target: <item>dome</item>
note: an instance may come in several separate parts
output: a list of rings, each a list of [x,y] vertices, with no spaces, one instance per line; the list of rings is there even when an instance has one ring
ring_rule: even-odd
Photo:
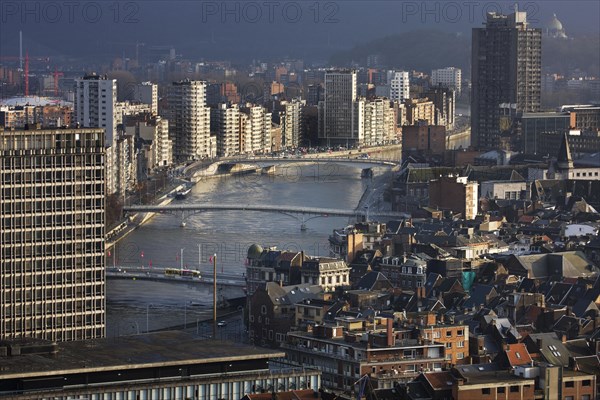
[[[553,13],[553,17],[551,21],[548,26],[548,29],[552,31],[562,31],[563,29],[562,23],[559,21],[555,13],[554,15]]]
[[[252,244],[249,248],[247,252],[247,258],[250,259],[256,259],[260,258],[261,254],[263,253],[263,249],[260,245],[256,244]]]

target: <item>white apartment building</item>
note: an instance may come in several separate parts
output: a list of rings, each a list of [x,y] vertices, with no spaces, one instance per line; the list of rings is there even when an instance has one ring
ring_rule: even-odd
[[[446,67],[448,68],[436,69],[432,70],[431,79],[431,85],[434,87],[440,85],[450,88],[454,89],[456,95],[460,95],[461,91],[461,87],[462,73],[460,68],[452,67]]]
[[[410,98],[410,86],[409,73],[405,71],[387,71],[387,82],[390,89],[390,99],[393,101],[402,102],[405,100]]]
[[[272,124],[271,119],[272,114],[268,112],[264,107],[248,103],[245,107],[241,108],[242,114],[240,121],[240,127],[244,145],[242,147],[246,153],[259,153],[271,151],[271,128]]]
[[[214,117],[213,126],[215,127],[215,131],[217,143],[217,156],[224,157],[234,155],[240,153],[240,111],[238,105],[230,105],[224,104],[219,104],[217,108],[212,110],[211,119]]]
[[[210,108],[206,106],[206,93],[207,83],[203,81],[192,81],[188,79],[172,83],[169,88],[167,117],[170,125],[170,136],[174,143],[173,157],[177,160],[190,160],[199,159],[210,156]]]
[[[150,105],[151,111],[154,115],[158,115],[158,85],[150,82],[144,82],[134,86],[133,101]]]
[[[392,103],[387,99],[380,98],[365,102],[364,119],[364,138],[362,143],[366,145],[372,145],[388,143],[395,139],[395,131],[396,127],[395,120],[395,112]]]
[[[301,140],[302,130],[302,109],[306,103],[304,100],[296,99],[292,99],[294,100],[281,102],[281,106],[285,109],[280,113],[280,124],[282,131],[282,146],[288,148],[295,148],[299,146]]]
[[[75,120],[80,127],[91,128],[103,128],[105,131],[105,146],[110,147],[116,135],[117,117],[115,110],[117,95],[117,83],[116,79],[108,80],[105,75],[103,77],[93,74],[80,79],[75,79],[76,87],[76,93],[74,105],[75,116]]]
[[[106,76],[101,76],[93,74],[75,80],[74,119],[80,128],[103,128],[105,133],[106,161],[105,165],[106,169],[106,195],[117,193],[117,184],[115,180],[116,174],[116,159],[114,149],[110,149],[117,135],[116,129],[120,121],[120,116],[116,110],[117,88],[117,81],[114,79],[109,80]]]

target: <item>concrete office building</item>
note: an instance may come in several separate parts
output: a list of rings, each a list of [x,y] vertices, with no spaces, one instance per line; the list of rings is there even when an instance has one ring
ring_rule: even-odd
[[[170,137],[174,143],[173,158],[179,161],[199,159],[210,156],[210,109],[206,104],[206,92],[207,84],[203,81],[192,81],[188,79],[172,83],[168,90],[166,115],[170,125]]]
[[[446,87],[454,90],[459,97],[462,90],[462,72],[460,68],[452,67],[448,67],[446,68],[436,69],[432,70],[431,81],[431,86],[435,87],[440,86]]]
[[[319,103],[319,138],[324,144],[331,145],[350,145],[357,144],[362,139],[364,123],[363,121],[364,111],[364,103],[359,104],[357,92],[357,75],[356,71],[330,71],[325,74],[325,100]]]
[[[475,148],[485,150],[496,148],[500,145],[501,123],[501,104],[509,104],[517,112],[536,112],[540,110],[541,94],[541,29],[529,27],[526,12],[516,12],[508,16],[488,12],[485,27],[472,29],[472,82],[471,115],[472,143]]]
[[[275,359],[284,357],[285,353],[232,342],[205,340],[183,332],[172,331],[113,338],[55,344],[32,341],[28,343],[4,343],[0,344],[0,383],[3,393],[8,392],[12,400],[52,399],[56,400],[83,399],[105,400],[112,399],[135,400],[166,399],[242,399],[246,394],[261,393],[273,393],[298,389],[311,389],[316,392],[321,386],[321,372],[315,369],[303,368],[277,367]]]
[[[77,129],[0,131],[0,216],[0,340],[30,337],[59,341],[79,340],[103,337],[105,333],[105,303],[104,244],[105,198],[104,131],[100,129]]]

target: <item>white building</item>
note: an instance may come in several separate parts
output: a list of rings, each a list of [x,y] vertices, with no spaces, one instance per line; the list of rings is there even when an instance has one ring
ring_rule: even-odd
[[[174,143],[173,157],[177,160],[190,160],[199,159],[210,156],[210,108],[206,106],[206,81],[192,81],[188,79],[173,83],[169,88],[167,117],[170,125],[170,136]]]
[[[410,98],[410,86],[409,73],[405,71],[387,71],[387,82],[390,89],[390,99],[394,101],[401,102],[405,100]]]
[[[243,152],[250,153],[261,153],[271,151],[271,129],[272,125],[271,118],[272,114],[268,112],[264,107],[248,103],[246,106],[241,108],[242,112],[240,120],[240,125],[243,147]]]
[[[281,104],[283,110],[279,115],[279,121],[282,131],[282,147],[295,148],[299,146],[302,133],[302,109],[306,103],[304,100],[296,99],[289,101],[282,101]]]
[[[212,110],[211,116],[212,123],[215,128],[214,132],[216,136],[217,146],[216,150],[217,156],[224,157],[234,155],[240,153],[240,111],[238,105],[229,105],[222,103],[217,108]]]
[[[457,95],[461,95],[461,85],[462,73],[460,68],[452,67],[446,67],[448,68],[436,69],[432,70],[431,81],[431,85],[435,87],[439,85],[454,89]]]
[[[105,164],[106,170],[106,194],[110,195],[117,192],[117,184],[115,178],[117,173],[116,152],[111,148],[117,135],[116,129],[119,122],[119,116],[116,110],[117,88],[117,81],[114,79],[109,80],[104,76],[99,76],[95,74],[90,74],[81,79],[75,79],[74,119],[80,128],[103,128],[105,136],[106,158]]]
[[[364,112],[364,138],[362,143],[366,145],[374,145],[389,142],[395,139],[395,131],[396,127],[395,120],[395,114],[393,104],[387,99],[377,99],[366,101]]]
[[[150,82],[144,82],[134,86],[133,100],[137,102],[146,104],[150,105],[151,111],[154,115],[158,115],[158,85]]]
[[[116,79],[109,80],[104,75],[103,77],[93,74],[80,79],[75,79],[76,87],[76,93],[74,105],[75,116],[75,120],[80,127],[91,128],[104,128],[105,132],[105,146],[110,147],[116,135],[117,117],[115,110],[117,95],[117,83]]]

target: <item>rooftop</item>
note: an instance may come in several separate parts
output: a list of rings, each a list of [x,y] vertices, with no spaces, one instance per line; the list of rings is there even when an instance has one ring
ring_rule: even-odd
[[[1,370],[0,379],[49,376],[62,374],[160,367],[190,364],[204,364],[244,360],[254,360],[283,357],[284,353],[231,342],[226,345],[221,341],[200,339],[184,332],[171,331],[121,337],[59,343],[59,351],[54,354],[32,354],[16,356],[0,357]]]

